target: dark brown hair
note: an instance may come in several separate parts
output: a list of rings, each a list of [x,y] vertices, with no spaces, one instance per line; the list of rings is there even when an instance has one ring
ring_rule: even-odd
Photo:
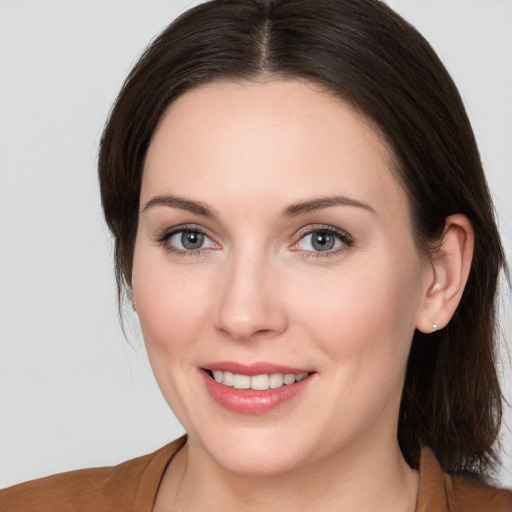
[[[400,411],[398,437],[403,454],[410,465],[417,468],[421,446],[431,446],[446,471],[472,471],[482,475],[496,458],[492,447],[498,434],[501,417],[502,398],[495,365],[495,308],[499,271],[506,265],[489,194],[472,129],[457,89],[435,52],[416,30],[379,0],[213,0],[187,11],[152,42],[129,75],[112,110],[101,141],[99,157],[99,174],[105,219],[115,238],[115,260],[120,300],[123,290],[130,290],[134,245],[137,227],[140,189],[145,155],[158,122],[168,105],[186,91],[212,81],[278,79],[302,79],[316,84],[355,107],[376,125],[394,154],[396,171],[409,198],[417,247],[426,253],[442,232],[446,217],[457,212],[467,215],[475,231],[475,251],[468,283],[457,311],[447,327],[428,337],[418,332],[414,335]]]

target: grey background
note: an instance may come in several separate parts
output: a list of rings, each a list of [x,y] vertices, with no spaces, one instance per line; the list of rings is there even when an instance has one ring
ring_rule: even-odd
[[[151,374],[134,318],[129,343],[124,339],[117,320],[111,241],[102,219],[95,167],[97,147],[103,124],[116,93],[136,57],[155,34],[192,3],[182,0],[0,0],[0,488],[38,476],[82,467],[114,464],[150,451],[178,436],[183,431],[163,400]],[[421,30],[437,50],[458,83],[473,122],[495,200],[508,257],[512,260],[512,148],[512,1],[506,0],[389,0],[390,4]],[[512,435],[504,428],[502,483],[512,487]],[[503,293],[505,338],[511,341],[510,293]],[[509,367],[503,381],[507,397],[512,402],[512,380]],[[512,425],[512,414],[509,408],[505,419]]]

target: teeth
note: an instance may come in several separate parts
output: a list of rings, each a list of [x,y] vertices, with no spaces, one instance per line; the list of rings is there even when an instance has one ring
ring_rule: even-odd
[[[220,372],[221,374],[223,373],[223,376],[221,381],[220,382],[227,386],[228,386],[232,387],[234,384],[234,375],[230,372]]]
[[[264,374],[262,375],[252,376],[250,380],[250,388],[254,390],[265,390],[269,389],[269,379],[270,381],[269,375]]]
[[[286,385],[290,385],[294,383],[296,379],[294,378],[297,377],[293,374],[286,374],[284,377],[284,384]]]
[[[278,374],[274,374],[270,375],[269,380],[269,387],[272,389],[278,388],[283,386],[284,382],[284,378],[283,374],[277,373]]]
[[[236,374],[235,373],[233,380],[233,387],[237,389],[250,389],[251,387],[251,377],[246,375]]]
[[[307,372],[296,374],[283,374],[279,373],[273,374],[263,374],[254,376],[250,376],[241,374],[234,374],[230,372],[223,372],[219,370],[213,370],[212,373],[215,381],[229,387],[233,387],[239,389],[265,390],[278,388],[284,385],[291,385],[304,379],[310,374]]]

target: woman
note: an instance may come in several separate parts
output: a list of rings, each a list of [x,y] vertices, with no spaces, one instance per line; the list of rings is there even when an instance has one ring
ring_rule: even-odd
[[[155,40],[131,72],[112,111],[101,142],[99,171],[105,217],[116,241],[116,265],[120,297],[128,290],[139,318],[152,367],[165,398],[189,434],[155,453],[114,467],[73,472],[17,486],[1,494],[0,503],[6,510],[280,510],[313,508],[317,510],[512,510],[512,494],[482,483],[495,458],[493,446],[499,428],[501,396],[494,360],[496,284],[505,261],[473,135],[456,88],[426,40],[387,7],[373,0],[278,1],[211,1],[188,11]]]

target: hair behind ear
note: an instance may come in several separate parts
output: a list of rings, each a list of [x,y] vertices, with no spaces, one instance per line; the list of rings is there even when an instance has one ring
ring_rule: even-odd
[[[475,287],[475,276],[471,279],[474,238],[474,231],[466,216],[454,215],[447,218],[441,238],[432,255],[433,280],[425,298],[426,305],[418,322],[418,329],[413,339],[402,400],[399,427],[399,441],[404,454],[417,454],[420,448],[427,445],[434,450],[443,468],[448,471],[472,471],[481,474],[497,459],[492,447],[498,435],[502,409],[502,398],[496,367],[494,344],[494,308],[491,317],[482,323],[480,311],[473,311],[475,292],[468,292],[466,285]],[[416,467],[419,459],[415,456],[407,461]],[[438,323],[438,331],[432,333],[431,321]],[[496,292],[492,286],[490,290],[476,290],[482,294]]]

